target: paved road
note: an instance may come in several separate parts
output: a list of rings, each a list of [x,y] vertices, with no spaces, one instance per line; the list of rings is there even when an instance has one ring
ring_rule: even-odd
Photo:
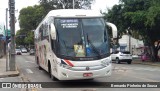
[[[113,63],[113,72],[111,77],[105,78],[97,78],[92,81],[88,80],[88,82],[94,82],[92,83],[101,82],[159,82],[160,80],[160,67],[145,65],[136,64],[132,64],[130,65],[125,63],[119,64],[117,64]],[[23,79],[24,81],[33,82],[55,82],[50,79],[48,74],[47,72],[43,70],[39,70],[36,64],[35,63],[34,56],[31,56],[27,54],[22,54],[24,55],[18,56],[16,57],[17,61],[17,64],[19,67],[21,75],[24,79]],[[82,87],[76,88],[65,88],[65,91],[107,91],[105,90],[114,91],[135,91],[135,89],[127,88],[120,88],[122,89],[116,88],[92,88],[93,86],[86,83],[82,80],[81,83],[82,81],[81,85],[87,85],[91,88],[80,88]],[[34,91],[64,91],[63,86],[62,88],[58,88],[42,89],[34,89]],[[159,89],[158,88],[154,89],[156,88],[136,88],[137,91],[159,91]],[[71,85],[75,85],[69,81],[70,83],[67,84]]]

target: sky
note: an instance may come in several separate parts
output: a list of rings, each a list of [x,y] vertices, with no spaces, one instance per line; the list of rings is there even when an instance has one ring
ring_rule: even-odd
[[[106,8],[110,8],[114,5],[119,3],[117,2],[120,0],[95,0],[94,4],[92,5],[92,9],[97,10],[107,11],[106,10]],[[16,9],[15,13],[16,19],[18,19],[19,13],[19,11],[23,8],[27,7],[28,6],[32,6],[39,3],[37,2],[40,0],[15,0],[15,11]],[[8,8],[8,1],[10,0],[1,0],[0,3],[0,26],[2,23],[5,24],[5,21],[6,17],[5,19],[6,12],[6,8]],[[18,20],[15,25],[15,30],[19,30],[19,27]]]
[[[113,5],[118,4],[119,0],[95,0],[95,2],[92,6],[92,9],[99,10],[106,11],[107,8],[111,8]]]

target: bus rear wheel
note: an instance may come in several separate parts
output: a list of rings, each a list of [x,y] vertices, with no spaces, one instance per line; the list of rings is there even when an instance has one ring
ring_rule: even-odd
[[[37,56],[37,63],[39,70],[42,70],[42,67],[40,67],[39,58]]]

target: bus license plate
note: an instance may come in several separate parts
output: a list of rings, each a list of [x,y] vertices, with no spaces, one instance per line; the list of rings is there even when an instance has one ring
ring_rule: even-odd
[[[92,77],[94,75],[91,73],[84,73],[83,76],[86,77]]]

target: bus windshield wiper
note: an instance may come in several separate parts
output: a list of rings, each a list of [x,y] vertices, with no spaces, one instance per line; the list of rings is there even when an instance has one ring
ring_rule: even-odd
[[[88,33],[87,35],[87,42],[90,43],[91,46],[94,51],[98,56],[98,58],[102,58],[98,50],[89,39],[88,37]]]

